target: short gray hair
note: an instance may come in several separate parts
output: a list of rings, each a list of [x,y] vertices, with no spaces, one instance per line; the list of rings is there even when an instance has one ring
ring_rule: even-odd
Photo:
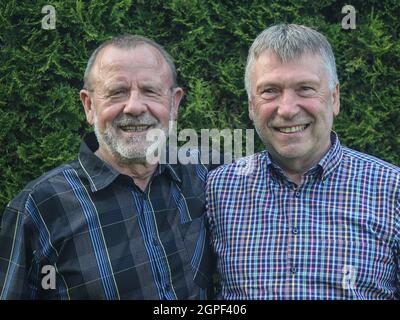
[[[249,98],[251,93],[250,78],[251,69],[253,64],[260,54],[265,50],[270,50],[274,53],[285,63],[301,56],[306,53],[317,54],[321,57],[329,76],[329,87],[332,91],[338,82],[339,84],[336,68],[335,58],[331,46],[325,36],[313,29],[302,25],[290,24],[278,24],[270,27],[264,30],[254,41],[249,50],[245,73],[245,87]]]
[[[93,89],[90,80],[90,74],[97,57],[101,50],[108,46],[113,46],[118,48],[127,49],[132,49],[137,47],[141,45],[148,45],[153,47],[158,50],[158,51],[167,63],[170,69],[172,76],[173,88],[177,87],[177,75],[175,66],[172,58],[161,45],[143,36],[126,34],[127,35],[123,35],[117,36],[106,41],[94,50],[89,59],[85,70],[84,77],[84,88],[90,91]]]

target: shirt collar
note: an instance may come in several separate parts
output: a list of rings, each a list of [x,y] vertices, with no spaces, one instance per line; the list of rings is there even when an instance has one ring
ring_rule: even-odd
[[[336,132],[332,131],[330,137],[331,145],[328,151],[318,163],[317,165],[307,171],[306,175],[319,171],[321,172],[321,179],[324,180],[333,173],[340,163],[342,158],[343,153],[341,145],[338,137]],[[267,167],[271,169],[275,173],[281,176],[284,176],[284,172],[277,164],[273,162],[267,150],[266,149],[263,153]]]
[[[177,182],[181,183],[182,180],[181,179],[179,173],[181,172],[175,168],[173,167],[175,166],[168,164],[159,164],[157,169],[155,175],[160,175],[164,173],[164,172],[169,174],[170,177]]]
[[[95,152],[99,147],[97,139],[94,133],[86,133],[82,140],[79,151],[78,160],[85,175],[90,183],[91,191],[94,192],[103,189],[112,183],[121,173],[114,169],[101,159],[95,155]],[[159,164],[153,175],[153,176],[157,176],[167,172],[171,178],[178,182],[182,182],[175,167],[175,170],[170,164]]]
[[[329,150],[321,160],[319,161],[318,166],[322,168],[322,177],[321,175],[322,180],[324,180],[334,172],[335,170],[339,165],[342,159],[343,153],[343,151],[338,137],[336,133],[337,132],[332,131],[330,136],[331,140],[331,146]]]

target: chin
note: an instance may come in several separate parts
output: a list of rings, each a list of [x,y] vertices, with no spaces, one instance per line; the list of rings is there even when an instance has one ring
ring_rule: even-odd
[[[293,159],[302,158],[304,157],[306,153],[304,149],[295,148],[297,149],[291,148],[291,150],[285,149],[287,150],[278,150],[278,152],[277,152],[281,158],[289,159]]]
[[[142,163],[146,162],[146,153],[138,150],[131,150],[127,151],[126,149],[124,150],[115,150],[114,153],[115,158],[117,158],[120,163],[130,164],[135,163]]]

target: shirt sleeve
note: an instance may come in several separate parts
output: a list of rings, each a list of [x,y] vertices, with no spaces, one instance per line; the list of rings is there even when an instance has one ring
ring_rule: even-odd
[[[210,177],[210,172],[207,176],[207,181],[205,190],[206,196],[206,217],[207,227],[210,233],[210,238],[212,245],[214,242],[213,236],[214,222],[214,201],[212,191],[212,185]]]
[[[29,217],[25,212],[17,209],[9,205],[7,206],[2,218],[0,233],[0,300],[11,299],[30,299],[34,298],[34,292],[30,277],[32,270],[31,262],[33,258],[32,250],[30,244],[31,234],[29,224]]]
[[[396,249],[396,257],[395,257],[397,264],[397,299],[400,299],[400,197],[397,201],[396,205],[395,218],[396,219],[395,228]]]
[[[207,177],[206,190],[205,189],[206,197],[206,223],[209,234],[212,255],[214,266],[213,264],[214,271],[212,277],[212,288],[210,291],[210,295],[211,299],[216,299],[218,296],[221,289],[220,286],[220,276],[217,270],[217,257],[214,249],[215,247],[215,223],[214,219],[215,211],[215,197],[212,178],[209,177],[213,174],[209,173]]]

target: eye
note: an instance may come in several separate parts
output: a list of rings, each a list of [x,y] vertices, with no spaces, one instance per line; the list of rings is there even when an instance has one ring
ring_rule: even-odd
[[[307,86],[301,86],[299,90],[300,94],[307,95],[311,95],[315,93],[315,89],[313,87]]]
[[[269,89],[265,89],[262,93],[267,93],[268,94],[277,92],[276,91],[276,90],[272,88],[267,88]]]
[[[273,98],[279,94],[279,89],[274,87],[268,87],[261,90],[261,98],[268,99],[269,99]]]
[[[144,87],[143,89],[143,93],[148,96],[154,96],[158,95],[158,90],[154,88],[150,87]]]
[[[115,97],[121,97],[126,95],[128,91],[126,88],[116,88],[118,89],[111,90],[110,94],[109,95],[109,96],[114,98]]]

